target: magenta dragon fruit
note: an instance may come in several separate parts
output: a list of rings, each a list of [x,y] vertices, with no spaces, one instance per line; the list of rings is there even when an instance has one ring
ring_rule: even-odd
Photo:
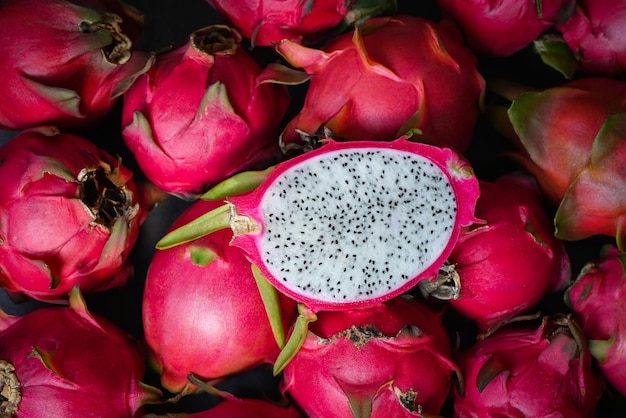
[[[400,15],[389,18],[373,18],[349,33],[336,37],[321,50],[303,46],[287,40],[276,45],[276,50],[293,66],[304,69],[311,78],[302,109],[289,123],[282,133],[281,142],[284,151],[307,146],[320,136],[343,140],[392,140],[415,128],[420,131],[424,141],[440,146],[453,147],[462,153],[468,149],[481,106],[484,81],[476,67],[477,61],[473,53],[464,43],[459,33],[442,24],[422,18]]]
[[[127,260],[147,211],[138,203],[137,192],[131,172],[117,160],[83,137],[58,131],[51,127],[41,127],[23,131],[0,148],[0,275],[0,285],[9,291],[45,301],[66,300],[69,290],[78,284],[85,293],[123,286],[131,274],[131,266]]]
[[[375,141],[329,142],[319,148],[280,163],[254,191],[245,195],[228,198],[228,203],[169,233],[157,243],[157,248],[166,248],[195,239],[215,229],[231,227],[233,234],[232,244],[243,249],[249,259],[276,288],[293,299],[304,303],[313,311],[346,309],[366,306],[390,299],[413,287],[423,278],[436,277],[438,270],[451,253],[462,227],[477,221],[473,214],[479,192],[478,183],[469,164],[453,151],[411,141],[403,137],[393,141]]]
[[[309,417],[377,417],[393,418],[438,415],[449,393],[458,367],[451,359],[451,351],[449,338],[438,313],[413,298],[400,297],[365,309],[320,312],[316,322],[312,323],[304,344],[284,370],[282,389]]]
[[[5,0],[0,11],[0,36],[3,46],[3,52],[0,56],[0,66],[3,75],[0,82],[3,99],[0,103],[0,128],[18,130],[41,125],[56,125],[66,129],[83,127],[98,120],[108,113],[117,100],[134,81],[137,76],[148,69],[154,59],[150,54],[133,50],[133,44],[139,36],[141,14],[116,0]]]
[[[153,353],[161,374],[162,385],[172,393],[188,392],[194,389],[187,378],[190,373],[207,380],[222,378],[251,369],[263,363],[272,363],[280,351],[274,336],[249,262],[241,249],[228,245],[232,235],[228,230],[214,232],[193,242],[158,252],[152,258],[147,275],[143,298],[143,321],[145,338]],[[193,203],[175,222],[171,228],[176,228],[221,205],[221,202],[199,200]],[[278,318],[279,330],[287,327],[295,314],[295,302],[280,296],[282,319]]]
[[[475,210],[476,216],[485,222],[471,226],[463,230],[451,255],[436,281],[424,280],[419,285],[421,290],[432,296],[449,301],[450,305],[465,316],[476,321],[480,332],[487,333],[493,328],[499,326],[536,305],[546,294],[564,289],[570,282],[570,263],[564,244],[553,236],[553,227],[544,207],[539,189],[533,178],[526,174],[516,173],[503,176],[492,182],[480,181],[481,194]]]
[[[13,317],[0,312],[0,411],[2,417],[30,418],[51,417],[78,418],[107,416],[116,417],[135,417],[145,404],[159,402],[161,394],[158,390],[143,383],[145,359],[136,342],[128,335],[104,318],[89,313],[76,287],[71,291],[69,307],[43,307],[21,317]]]
[[[614,77],[623,77],[626,72],[626,34],[623,29],[626,18],[626,8],[623,3],[609,0],[578,0],[576,9],[570,18],[556,27],[560,32],[564,41],[572,52],[579,69],[584,73],[588,75]]]
[[[514,158],[536,176],[543,192],[552,203],[559,206],[555,218],[557,237],[566,240],[579,240],[595,235],[615,236],[621,249],[624,244],[624,208],[626,204],[623,195],[614,191],[623,188],[626,181],[626,174],[620,169],[625,153],[626,106],[623,99],[626,92],[626,81],[604,78],[588,78],[573,81],[541,91],[525,92],[515,96],[503,121],[501,117],[497,123],[511,126],[507,132],[513,141],[521,147]]]
[[[576,4],[576,0],[559,0],[521,1],[513,0],[496,2],[487,0],[479,1],[455,0],[437,0],[436,2],[445,15],[449,16],[459,25],[467,39],[468,44],[477,52],[493,56],[509,56],[532,44],[539,36],[550,29],[556,24],[564,22],[571,14]]]
[[[455,390],[454,418],[485,417],[552,417],[585,418],[594,416],[594,411],[603,389],[603,382],[592,366],[592,359],[582,332],[574,320],[566,316],[543,317],[541,325],[537,327],[505,327],[461,353],[459,364],[465,380],[464,395]]]
[[[615,248],[611,246],[606,248],[604,254],[599,260],[588,263],[581,271],[575,282],[568,290],[565,297],[566,301],[571,307],[586,336],[589,340],[591,352],[596,359],[603,374],[607,379],[621,394],[626,396],[626,329],[623,324],[623,320],[625,313],[623,304],[626,288],[626,276],[624,266],[625,262],[624,255]]]
[[[354,22],[393,8],[393,1],[385,0],[364,3],[356,0],[326,0],[311,2],[304,2],[300,0],[260,0],[253,2],[234,2],[226,0],[206,0],[214,8],[242,33],[245,38],[251,40],[252,46],[268,46],[286,39],[299,43],[308,43],[317,41],[334,29],[344,27]]]
[[[124,96],[122,121],[124,142],[135,156],[141,169],[152,182],[165,191],[177,195],[192,196],[239,171],[275,164],[280,156],[278,137],[279,125],[288,105],[289,97],[285,87],[261,82],[262,69],[240,46],[241,36],[234,29],[221,25],[214,25],[194,31],[185,45],[159,56],[154,66],[146,73],[140,76]]]

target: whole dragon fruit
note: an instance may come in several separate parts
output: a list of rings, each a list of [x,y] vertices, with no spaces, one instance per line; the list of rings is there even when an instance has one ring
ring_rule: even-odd
[[[102,118],[140,74],[146,71],[154,60],[149,53],[134,51],[133,44],[139,37],[142,16],[135,10],[115,0],[4,0],[0,12],[0,39],[3,45],[3,51],[0,55],[0,90],[3,96],[0,106],[0,128],[18,130],[41,125],[56,125],[66,129],[82,128]]]
[[[622,303],[626,289],[625,258],[615,247],[608,246],[600,259],[589,263],[583,268],[575,282],[568,290],[565,297],[566,301],[571,307],[586,336],[589,340],[591,352],[596,359],[603,374],[607,379],[621,394],[626,396],[626,329],[623,324],[624,308]]]
[[[439,314],[415,299],[406,297],[398,297],[387,302],[363,309],[319,313],[317,321],[311,324],[310,330],[302,347],[284,370],[282,388],[309,417],[378,417],[393,418],[437,415],[448,396],[458,366],[451,360],[450,341]]]
[[[83,137],[60,132],[52,127],[41,127],[23,131],[0,148],[0,224],[0,285],[9,291],[45,301],[67,300],[68,291],[78,284],[85,293],[122,286],[127,282],[132,267],[127,260],[147,211],[138,203],[137,192],[131,172],[116,159]]]
[[[542,34],[557,24],[564,22],[571,14],[576,5],[576,0],[552,0],[530,1],[505,0],[496,2],[488,0],[477,1],[457,0],[437,0],[436,2],[445,15],[450,16],[459,26],[466,37],[469,45],[477,52],[493,56],[506,56],[511,55],[530,45]]]
[[[245,195],[231,197],[226,204],[169,233],[157,243],[157,248],[166,248],[195,239],[216,229],[230,227],[233,232],[232,244],[243,249],[247,256],[276,288],[293,299],[304,303],[313,311],[346,309],[372,305],[401,294],[414,286],[423,278],[436,277],[438,270],[451,253],[462,227],[475,223],[474,209],[479,193],[478,183],[469,164],[453,151],[411,141],[403,137],[393,141],[375,141],[329,142],[319,148],[280,163],[254,191]]]
[[[272,164],[279,159],[278,137],[279,125],[288,105],[289,98],[285,87],[261,82],[262,69],[240,46],[241,37],[235,29],[221,25],[212,25],[193,32],[186,44],[159,56],[154,66],[137,80],[124,96],[122,120],[124,142],[135,156],[141,169],[152,182],[166,192],[187,197],[200,193],[212,185],[239,171]]]
[[[556,237],[567,240],[577,240],[596,235],[615,236],[621,249],[624,245],[624,208],[626,203],[622,194],[614,192],[623,188],[626,183],[626,175],[620,168],[626,151],[624,137],[626,130],[626,105],[623,99],[626,92],[626,81],[606,78],[587,78],[569,82],[540,91],[524,92],[513,97],[505,118],[494,117],[501,126],[509,125],[510,129],[502,128],[520,148],[514,158],[536,176],[543,192],[552,203],[559,206],[555,217]]]
[[[393,8],[393,1],[385,0],[377,0],[373,2],[365,2],[354,0],[326,0],[311,2],[299,0],[259,0],[252,2],[234,2],[226,0],[206,0],[214,8],[242,33],[245,38],[251,40],[252,46],[268,46],[286,39],[299,43],[307,43],[319,41],[322,37],[337,27],[341,28],[373,14],[381,13]]]
[[[188,392],[194,389],[187,378],[190,373],[207,380],[221,378],[251,369],[263,363],[271,363],[276,357],[280,349],[276,342],[249,262],[241,249],[229,245],[232,234],[226,230],[214,232],[193,242],[155,253],[148,269],[143,297],[143,321],[145,338],[161,371],[161,384],[172,393]],[[176,228],[221,205],[221,202],[197,200],[174,223],[172,228]],[[287,326],[295,314],[295,303],[282,296],[279,301],[282,317],[277,319],[280,329]]]
[[[626,72],[626,35],[623,29],[626,18],[626,5],[623,1],[599,0],[579,0],[572,16],[564,22],[556,26],[564,41],[573,53],[580,70],[587,75],[613,77],[623,77]]]
[[[146,403],[159,403],[161,394],[158,390],[142,383],[145,367],[145,360],[135,340],[104,318],[89,313],[76,287],[71,291],[69,307],[43,307],[21,317],[10,316],[0,312],[0,417],[30,418],[51,417],[78,418],[107,416],[114,417],[136,417]]]
[[[450,305],[465,316],[476,321],[480,332],[486,333],[533,307],[548,293],[564,289],[570,282],[570,263],[564,244],[553,236],[553,227],[545,211],[538,186],[531,176],[518,173],[503,176],[494,181],[480,181],[481,194],[476,207],[475,216],[486,222],[463,229],[456,245],[446,264],[441,270],[437,281],[425,280],[418,285],[426,294],[449,301]]]
[[[592,366],[592,359],[582,332],[574,321],[567,316],[543,317],[541,325],[537,327],[506,327],[478,342],[468,350],[460,354],[459,364],[465,380],[464,395],[455,390],[454,418],[485,417],[557,417],[586,418],[592,416],[603,389],[603,382]]]
[[[372,18],[349,33],[336,37],[321,50],[305,47],[287,39],[276,45],[276,50],[292,65],[303,69],[311,76],[303,107],[284,129],[281,138],[283,150],[287,152],[293,148],[308,147],[319,135],[340,140],[392,140],[414,129],[421,131],[423,141],[441,146],[452,147],[461,152],[467,151],[480,110],[484,81],[477,69],[477,58],[464,43],[459,33],[440,23],[406,15],[397,15],[391,18]]]

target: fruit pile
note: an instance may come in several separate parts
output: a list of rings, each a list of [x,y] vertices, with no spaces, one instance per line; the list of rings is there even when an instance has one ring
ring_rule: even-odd
[[[3,0],[0,6],[0,69],[0,329],[0,417],[385,417],[619,417],[626,411],[626,315],[620,299],[626,288],[626,87],[625,2],[602,0],[487,1],[435,0],[417,3],[406,0],[241,1],[201,0],[186,3],[106,0]]]

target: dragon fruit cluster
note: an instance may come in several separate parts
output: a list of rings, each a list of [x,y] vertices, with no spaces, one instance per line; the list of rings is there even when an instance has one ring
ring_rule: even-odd
[[[603,0],[486,1],[448,0],[287,0],[159,2],[136,0],[4,0],[0,6],[0,70],[0,304],[0,417],[221,417],[358,418],[622,417],[626,401],[626,310],[621,306],[626,282],[626,151],[625,4]]]

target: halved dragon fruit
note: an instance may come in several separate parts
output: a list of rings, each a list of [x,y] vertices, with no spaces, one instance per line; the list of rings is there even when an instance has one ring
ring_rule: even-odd
[[[462,227],[477,221],[473,213],[479,193],[478,183],[468,162],[451,150],[409,141],[405,136],[390,142],[367,141],[343,142],[331,141],[319,148],[279,164],[257,188],[249,194],[230,198],[227,204],[204,215],[167,235],[157,244],[157,248],[165,248],[195,239],[217,229],[230,227],[235,235],[231,243],[242,248],[250,259],[279,291],[304,304],[313,311],[346,309],[365,306],[390,299],[410,289],[421,279],[436,277],[439,269],[450,254]]]

